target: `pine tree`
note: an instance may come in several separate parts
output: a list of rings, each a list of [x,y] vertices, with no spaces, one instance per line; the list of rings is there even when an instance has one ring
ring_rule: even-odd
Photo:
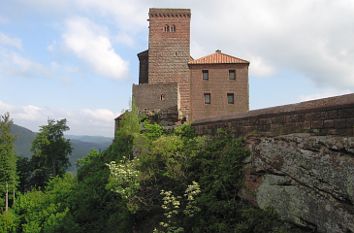
[[[7,211],[9,206],[9,191],[13,192],[13,202],[14,200],[15,192],[17,184],[16,165],[16,156],[14,150],[14,138],[10,131],[12,123],[9,113],[4,113],[6,114],[0,116],[0,195],[5,198],[5,211]]]
[[[50,179],[56,176],[64,176],[66,169],[70,166],[69,157],[72,151],[72,148],[69,139],[65,139],[64,134],[65,131],[69,130],[69,128],[66,124],[66,119],[56,121],[52,120],[48,120],[48,125],[41,126],[40,130],[32,144],[31,150],[33,154],[31,161],[33,168],[32,180],[32,184],[39,187],[43,187]]]

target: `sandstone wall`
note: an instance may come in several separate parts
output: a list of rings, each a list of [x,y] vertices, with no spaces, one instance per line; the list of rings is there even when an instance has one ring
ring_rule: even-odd
[[[203,65],[190,65],[191,81],[191,114],[190,119],[193,121],[209,117],[214,117],[226,115],[232,113],[240,113],[249,111],[248,84],[248,64],[215,64],[211,65],[205,64]],[[234,93],[234,104],[228,104],[227,97],[227,93]],[[210,93],[211,97],[211,104],[205,104],[204,97],[204,93]],[[236,70],[236,80],[229,80],[229,70]],[[208,70],[209,80],[203,80],[202,71],[204,70]]]
[[[148,63],[149,65],[148,56],[148,50],[142,52],[137,55],[139,59],[139,84],[149,83],[148,82]]]
[[[222,128],[227,129],[232,132],[235,136],[245,136],[250,134],[265,135],[270,136],[283,135],[293,133],[312,133],[318,135],[337,135],[354,136],[354,93],[346,95],[310,101],[294,104],[264,109],[250,111],[243,114],[237,114],[213,118],[207,118],[202,120],[198,120],[192,123],[198,134],[214,134],[218,128]]]
[[[244,136],[252,154],[245,163],[245,188],[239,195],[262,208],[272,207],[282,219],[296,224],[312,232],[337,233],[354,233],[354,227],[354,94],[341,96],[266,109],[251,111],[245,114],[241,114],[219,118],[201,120],[192,124],[199,134],[214,134],[218,128],[228,129],[236,136]]]
[[[310,134],[291,134],[282,136],[272,137],[249,138],[248,140],[251,150],[251,157],[246,166],[245,190],[242,191],[242,196],[262,208],[271,207],[284,219],[313,232],[338,233],[354,233],[354,137],[332,136],[314,136]]]
[[[179,100],[178,85],[177,83],[169,83],[167,84],[162,83],[158,84],[147,84],[133,85],[133,98],[140,112],[144,112],[151,111],[157,113],[161,112],[161,110],[168,112],[178,113],[178,108],[177,104]]]
[[[152,8],[149,12],[149,48],[148,58],[149,64],[148,71],[149,83],[153,84],[158,83],[176,82],[179,84],[180,100],[180,110],[184,116],[189,115],[190,91],[190,79],[189,75],[188,62],[190,58],[190,23],[191,13],[189,9],[156,9]],[[164,32],[165,25],[175,26],[175,31]]]

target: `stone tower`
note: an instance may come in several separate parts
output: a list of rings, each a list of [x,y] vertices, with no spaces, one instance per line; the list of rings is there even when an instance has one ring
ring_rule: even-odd
[[[148,14],[149,28],[148,49],[137,54],[140,62],[139,75],[139,85],[133,85],[133,98],[139,111],[167,123],[172,125],[178,122],[186,120],[190,122],[204,118],[222,116],[235,113],[248,112],[248,70],[249,62],[245,60],[223,53],[219,50],[207,56],[195,59],[190,56],[190,29],[191,13],[190,9],[170,9],[150,8]]]
[[[179,110],[181,115],[186,116],[189,114],[190,85],[188,62],[190,58],[190,24],[191,14],[190,9],[161,9],[151,8],[149,11],[149,36],[148,59],[148,84],[167,83],[177,83],[179,92]]]

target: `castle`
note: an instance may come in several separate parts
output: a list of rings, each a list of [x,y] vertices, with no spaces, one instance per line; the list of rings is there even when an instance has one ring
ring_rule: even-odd
[[[234,113],[248,112],[249,108],[248,71],[249,61],[225,54],[218,50],[214,53],[198,59],[193,59],[190,55],[190,27],[191,13],[190,9],[166,9],[150,8],[149,13],[149,32],[148,49],[138,54],[140,63],[139,72],[139,85],[133,85],[133,98],[139,110],[148,114],[170,115],[175,116],[175,120],[185,120],[191,122],[202,118],[222,116]]]

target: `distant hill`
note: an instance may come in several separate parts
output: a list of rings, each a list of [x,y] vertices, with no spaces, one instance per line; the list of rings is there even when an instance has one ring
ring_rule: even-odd
[[[70,162],[72,166],[68,170],[72,171],[76,170],[76,161],[86,155],[89,151],[93,149],[100,150],[105,150],[112,142],[112,138],[96,136],[86,136],[66,135],[65,137],[69,139],[73,148],[72,154],[70,157]],[[12,133],[15,137],[15,150],[17,155],[22,157],[26,157],[31,158],[31,153],[30,148],[31,150],[32,143],[36,136],[36,133],[24,127],[14,124],[13,123],[11,130]]]

